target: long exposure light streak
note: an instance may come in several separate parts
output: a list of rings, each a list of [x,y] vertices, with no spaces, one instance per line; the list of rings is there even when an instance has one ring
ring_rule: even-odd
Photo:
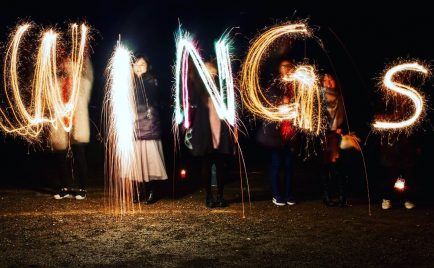
[[[107,68],[108,78],[105,97],[104,108],[106,135],[106,156],[105,160],[106,170],[106,187],[111,208],[115,213],[125,214],[132,206],[133,201],[132,197],[133,193],[133,179],[138,177],[135,147],[135,121],[137,116],[135,100],[134,81],[132,66],[133,61],[131,52],[127,49],[119,42],[110,60]]]
[[[183,123],[184,127],[188,129],[191,123],[189,116],[189,93],[188,84],[189,62],[189,56],[193,60],[194,66],[197,70],[201,79],[204,84],[211,99],[216,109],[219,118],[226,121],[233,126],[236,120],[234,86],[231,66],[230,41],[227,35],[223,35],[215,44],[218,71],[219,85],[217,85],[208,70],[203,60],[188,33],[180,32],[177,42],[175,74],[175,121],[177,125]]]
[[[64,101],[58,80],[57,53],[59,44],[58,35],[53,29],[46,30],[42,35],[34,66],[33,78],[31,82],[21,83],[23,80],[18,69],[23,63],[20,59],[20,49],[23,44],[25,35],[33,25],[31,23],[18,26],[7,47],[3,71],[5,96],[7,105],[6,109],[0,108],[0,127],[4,132],[23,136],[32,139],[37,139],[45,124],[50,123],[56,130],[59,122],[65,131],[69,132],[72,127],[73,117],[79,94],[81,77],[83,69],[84,55],[88,37],[88,27],[82,23],[81,28],[76,24],[71,24],[71,49],[68,60],[70,61],[72,86],[68,100]],[[31,96],[29,100],[24,99],[23,95]]]
[[[428,69],[416,62],[411,63],[406,63],[397,65],[389,69],[386,73],[383,80],[383,84],[384,88],[392,91],[393,93],[402,95],[410,99],[414,106],[414,112],[407,118],[400,121],[376,121],[373,123],[373,127],[378,130],[396,130],[407,129],[407,130],[421,122],[421,118],[424,111],[425,101],[424,97],[415,89],[409,86],[396,81],[394,81],[395,76],[398,76],[398,73],[411,71],[421,73],[426,76],[429,72]]]
[[[260,84],[260,68],[263,59],[269,50],[271,45],[279,38],[286,36],[295,38],[298,37],[305,38],[311,36],[311,33],[304,23],[299,23],[297,24],[291,24],[276,26],[271,28],[263,33],[253,41],[246,58],[242,69],[241,78],[241,95],[244,105],[248,109],[255,115],[270,121],[292,120],[296,114],[297,105],[288,106],[285,110],[278,106],[269,102],[264,94]]]

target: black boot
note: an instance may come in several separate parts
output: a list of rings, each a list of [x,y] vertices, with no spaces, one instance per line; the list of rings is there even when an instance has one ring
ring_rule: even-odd
[[[210,208],[214,208],[216,205],[216,204],[212,195],[213,194],[207,194],[206,201],[205,200],[206,207]]]
[[[342,175],[339,179],[339,206],[345,208],[343,207],[348,207],[350,206],[348,202],[347,203],[346,192],[346,185],[348,180],[347,177]]]
[[[349,204],[344,196],[340,196],[339,201],[339,207],[343,208],[352,206]]]
[[[133,194],[133,203],[138,203],[140,202],[140,198],[139,183],[133,182],[132,191],[133,191],[132,196]]]
[[[332,207],[336,205],[330,197],[329,187],[331,174],[330,175],[330,171],[327,169],[325,173],[322,177],[323,195],[324,195],[323,202],[327,207]]]
[[[328,195],[328,194],[324,197],[323,201],[324,205],[326,205],[328,207],[332,207],[336,206],[336,203],[332,200],[330,198]]]
[[[155,192],[155,182],[152,182],[152,181],[148,183],[149,185],[149,195],[146,201],[145,200],[145,204],[154,204],[158,200]]]
[[[217,198],[215,205],[216,207],[223,208],[228,206],[227,202],[223,197],[222,195],[219,195]]]

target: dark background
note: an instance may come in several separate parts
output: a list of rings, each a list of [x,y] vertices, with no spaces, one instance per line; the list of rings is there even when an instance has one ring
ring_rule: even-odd
[[[382,99],[376,92],[377,79],[388,65],[398,59],[422,59],[429,64],[434,60],[432,29],[434,20],[428,5],[421,1],[413,1],[402,4],[361,1],[350,1],[343,3],[336,1],[265,1],[261,4],[251,1],[232,3],[221,1],[79,1],[2,1],[0,15],[0,41],[3,46],[7,43],[8,36],[20,20],[31,20],[39,25],[65,28],[68,22],[85,21],[94,28],[92,45],[93,51],[92,59],[95,70],[95,79],[90,108],[92,122],[90,143],[87,150],[90,170],[89,185],[94,186],[103,186],[103,157],[101,109],[105,81],[104,70],[120,33],[124,43],[137,54],[145,54],[150,58],[161,85],[163,112],[164,142],[168,172],[172,178],[172,171],[179,168],[178,159],[174,167],[171,130],[172,104],[172,67],[174,63],[175,45],[174,37],[180,21],[184,29],[194,34],[205,56],[210,58],[213,54],[213,43],[226,29],[234,27],[234,54],[238,60],[234,69],[237,73],[249,47],[249,41],[265,28],[280,22],[306,19],[324,45],[324,50],[313,40],[295,42],[293,47],[282,49],[290,57],[316,64],[321,72],[328,71],[336,74],[344,95],[351,129],[355,131],[365,140],[368,134],[373,113]],[[28,145],[23,139],[0,135],[1,164],[0,184],[43,189],[52,188],[56,176],[54,160],[45,144]],[[428,201],[433,193],[433,173],[430,167],[434,157],[433,132],[430,122],[434,112],[428,110],[428,117],[419,132],[422,152],[418,161],[421,198]],[[266,180],[268,156],[254,141],[255,127],[248,113],[244,110],[241,115],[251,136],[241,139],[248,171],[264,174],[255,179]],[[317,180],[318,158],[313,156],[306,160],[300,156],[297,164],[299,195],[306,198],[319,196],[319,185]],[[365,149],[369,178],[375,191],[375,183],[378,179],[378,137],[370,136]],[[365,193],[360,157],[356,156],[354,167],[357,175],[351,184],[355,195]],[[432,94],[432,79],[423,88],[429,99]],[[4,49],[0,58],[3,65]]]

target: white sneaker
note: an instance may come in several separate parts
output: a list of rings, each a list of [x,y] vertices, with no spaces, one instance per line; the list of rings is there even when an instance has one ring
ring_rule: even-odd
[[[412,209],[416,206],[415,205],[413,202],[409,201],[405,201],[404,205],[406,209]]]
[[[297,203],[293,200],[289,200],[285,203],[288,205],[292,206],[296,204]]]
[[[77,200],[82,200],[86,199],[86,194],[87,194],[86,190],[81,189],[76,193],[75,198]]]
[[[283,202],[279,200],[278,200],[275,198],[272,199],[273,204],[275,204],[277,206],[285,206],[285,202]]]
[[[66,198],[72,198],[72,195],[70,194],[68,189],[66,188],[62,188],[60,191],[53,196],[55,198],[53,199],[60,200]]]
[[[382,204],[382,208],[383,210],[387,210],[391,208],[392,207],[391,200],[385,199],[383,199]]]

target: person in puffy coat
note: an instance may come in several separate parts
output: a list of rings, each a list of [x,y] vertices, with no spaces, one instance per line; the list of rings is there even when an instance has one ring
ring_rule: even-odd
[[[143,56],[137,56],[133,66],[135,81],[135,90],[137,113],[136,128],[135,132],[136,138],[136,158],[138,162],[137,166],[138,170],[138,177],[133,179],[135,180],[134,201],[137,202],[143,201],[147,204],[155,203],[158,199],[156,193],[156,181],[167,180],[168,178],[166,171],[161,138],[161,127],[160,125],[158,83],[155,77],[151,72],[151,66],[149,61]],[[147,189],[147,195],[145,192]]]

